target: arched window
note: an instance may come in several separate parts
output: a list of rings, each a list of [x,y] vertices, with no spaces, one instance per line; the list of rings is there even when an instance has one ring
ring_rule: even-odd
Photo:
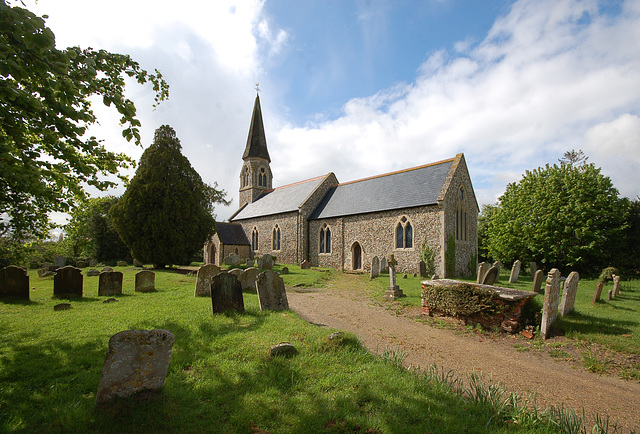
[[[395,232],[395,241],[397,249],[409,248],[413,248],[413,229],[411,224],[405,215],[400,220],[400,222],[396,225]]]
[[[257,251],[258,249],[258,231],[256,227],[254,227],[252,233],[252,243],[251,241],[252,250]]]
[[[465,241],[468,239],[468,216],[466,202],[465,192],[463,187],[461,186],[458,192],[456,204],[456,240]]]
[[[320,231],[319,237],[319,253],[331,253],[331,231],[328,225],[324,224]]]
[[[264,167],[263,167],[259,169],[261,170],[260,171],[258,179],[258,185],[262,187],[266,187],[267,185],[267,177],[266,172]]]
[[[242,177],[242,187],[246,187],[249,183],[250,178],[249,169],[249,168],[245,166],[244,171]]]
[[[279,226],[276,224],[273,230],[272,239],[272,250],[277,250],[277,251],[281,250],[281,234]]]

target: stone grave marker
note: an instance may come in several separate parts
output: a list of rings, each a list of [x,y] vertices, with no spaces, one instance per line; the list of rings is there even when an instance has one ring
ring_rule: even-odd
[[[486,262],[482,262],[478,264],[477,277],[477,282],[478,284],[482,283],[483,280],[490,267],[488,263]]]
[[[520,260],[516,260],[513,265],[512,268],[509,280],[509,283],[516,283],[518,279],[520,271],[521,266],[521,262]]]
[[[531,261],[530,263],[529,261],[529,267],[531,274],[532,277],[534,277],[538,269],[537,264],[535,261]]]
[[[592,304],[594,304],[600,300],[600,297],[602,292],[603,286],[603,282],[601,281],[599,281],[596,286],[596,291],[595,289],[594,295],[592,300]]]
[[[381,256],[380,259],[380,272],[386,272],[388,269],[387,259],[383,256]]]
[[[88,262],[84,261],[80,260],[81,261],[77,261],[76,266],[78,268],[86,268],[88,264],[86,263]]]
[[[270,357],[275,357],[280,356],[287,357],[291,357],[297,354],[297,351],[294,345],[289,342],[281,342],[281,343],[274,345],[270,347]]]
[[[263,254],[261,268],[264,269],[272,269],[273,265],[273,256],[269,254],[265,254],[264,256]]]
[[[612,293],[613,293],[612,289],[610,289],[608,290],[607,299],[609,301],[611,301],[612,297]]]
[[[236,278],[240,279],[240,277],[242,274],[243,270],[238,268],[236,268],[234,269],[228,270],[228,273],[233,275],[237,277]]]
[[[99,277],[98,296],[122,295],[123,273],[118,271],[113,271],[109,272],[104,272],[100,273]]]
[[[195,291],[194,296],[210,296],[211,285],[213,277],[221,272],[220,268],[213,264],[207,264],[202,266],[198,268],[195,287]]]
[[[119,267],[125,267],[129,264],[125,261],[117,261],[116,265]]]
[[[620,287],[620,276],[614,275],[613,280],[614,288],[613,286],[612,295],[613,297],[617,297],[619,293]]]
[[[105,404],[116,398],[126,398],[142,391],[159,391],[164,385],[175,339],[173,333],[167,330],[155,329],[157,330],[128,330],[117,333],[110,338],[96,397],[96,404]]]
[[[55,310],[53,311],[60,311],[67,310],[71,309],[71,304],[69,303],[61,303],[54,305],[53,309]]]
[[[396,275],[395,268],[397,264],[393,254],[391,254],[387,263],[389,267],[390,285],[385,293],[385,298],[389,300],[394,300],[405,296],[403,292],[396,283]]]
[[[380,269],[380,262],[378,257],[377,256],[373,256],[372,261],[370,275],[370,279],[373,279],[379,275]]]
[[[62,256],[56,256],[54,259],[54,266],[57,268],[61,268],[65,266],[66,264],[66,258]]]
[[[144,264],[140,261],[137,259],[133,259],[133,266],[139,268],[140,268],[144,267]]]
[[[45,274],[49,272],[48,268],[41,268],[37,270],[38,277],[39,276],[41,278],[45,277]]]
[[[540,330],[542,339],[546,339],[549,335],[550,328],[557,318],[560,292],[560,271],[554,267],[548,274],[546,282],[544,300]]]
[[[283,275],[289,274],[289,270],[286,266],[282,268],[281,273]]]
[[[211,296],[213,313],[222,313],[228,310],[235,310],[239,312],[244,312],[244,304],[241,285],[236,276],[227,272],[221,272],[212,278],[211,288],[210,292]]]
[[[135,292],[144,292],[142,293],[152,292],[156,290],[155,285],[155,273],[151,271],[147,270],[139,271],[135,276]]]
[[[249,267],[243,271],[239,278],[240,283],[243,290],[248,289],[256,290],[255,282],[260,272],[257,268],[253,267]]]
[[[108,266],[104,266],[101,271],[104,272],[110,271],[114,271],[112,267]]]
[[[89,267],[96,267],[98,263],[98,261],[94,259],[90,259],[89,262]]]
[[[532,291],[535,292],[539,293],[541,292],[541,288],[544,278],[544,272],[541,270],[537,270],[534,276],[532,287]]]
[[[565,281],[564,286],[561,303],[560,304],[559,312],[562,316],[566,316],[568,314],[574,309],[574,305],[576,296],[579,279],[579,273],[574,271],[575,272],[571,272]]]
[[[246,259],[246,261],[245,261],[248,268],[254,267],[254,261],[251,259]]]
[[[311,265],[309,261],[307,260],[303,260],[300,265],[301,269],[307,269],[311,268]]]
[[[261,311],[262,310],[288,310],[289,308],[284,281],[274,270],[266,270],[259,274],[256,281],[256,287]]]
[[[256,257],[254,266],[259,269],[262,268],[262,257]]]
[[[60,298],[77,297],[81,298],[83,294],[83,276],[80,269],[70,266],[66,266],[57,270],[54,276],[54,298]]]
[[[425,262],[421,260],[419,263],[419,276],[422,277],[427,277],[427,267]]]
[[[493,285],[497,279],[498,272],[498,268],[494,266],[492,266],[486,273],[483,278],[482,282],[480,282],[481,284],[488,285]]]
[[[29,277],[25,268],[10,265],[1,269],[0,272],[0,298],[13,298],[29,300],[30,299],[29,286]]]
[[[99,270],[95,269],[89,269],[86,274],[88,276],[99,276],[100,272]]]
[[[495,282],[500,280],[500,271],[502,267],[502,265],[500,261],[496,261],[492,264],[497,268],[498,271]]]

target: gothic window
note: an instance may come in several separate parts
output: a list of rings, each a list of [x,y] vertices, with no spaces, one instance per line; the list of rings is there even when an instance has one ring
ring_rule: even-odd
[[[272,239],[272,250],[276,250],[277,251],[281,250],[281,232],[279,226],[276,224],[273,230]]]
[[[257,251],[258,249],[258,231],[256,227],[254,227],[252,233],[252,240],[251,242],[252,250]]]
[[[411,224],[405,216],[403,216],[400,221],[397,225],[395,229],[395,233],[396,247],[398,249],[409,248],[413,248],[413,229]]]
[[[324,224],[320,231],[319,248],[319,253],[331,253],[331,231],[327,224]]]
[[[244,170],[242,177],[242,187],[246,187],[249,183],[250,176],[248,167],[245,167]]]
[[[267,177],[266,173],[265,168],[261,168],[260,171],[258,178],[258,185],[262,187],[266,187],[267,185]]]
[[[468,214],[466,202],[465,197],[465,192],[463,187],[460,187],[458,193],[456,204],[456,240],[464,241],[468,240]]]

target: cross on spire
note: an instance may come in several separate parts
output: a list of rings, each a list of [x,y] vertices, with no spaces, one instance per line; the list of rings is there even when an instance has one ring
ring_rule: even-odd
[[[259,87],[259,83],[256,83],[255,86],[256,86],[255,89],[258,94],[260,91],[261,91]]]

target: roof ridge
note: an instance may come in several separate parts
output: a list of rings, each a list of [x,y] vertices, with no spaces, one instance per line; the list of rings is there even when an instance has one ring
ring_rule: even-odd
[[[270,189],[271,190],[265,190],[265,193],[274,191],[275,190],[281,189],[285,188],[304,183],[313,181],[319,179],[323,178],[329,175],[331,173],[328,173],[328,174],[316,176],[316,177],[296,182]]]
[[[456,158],[454,157],[446,159],[414,167],[381,174],[363,178],[355,180],[337,184],[336,186],[346,185],[378,178],[411,171],[441,164],[453,161]]]

